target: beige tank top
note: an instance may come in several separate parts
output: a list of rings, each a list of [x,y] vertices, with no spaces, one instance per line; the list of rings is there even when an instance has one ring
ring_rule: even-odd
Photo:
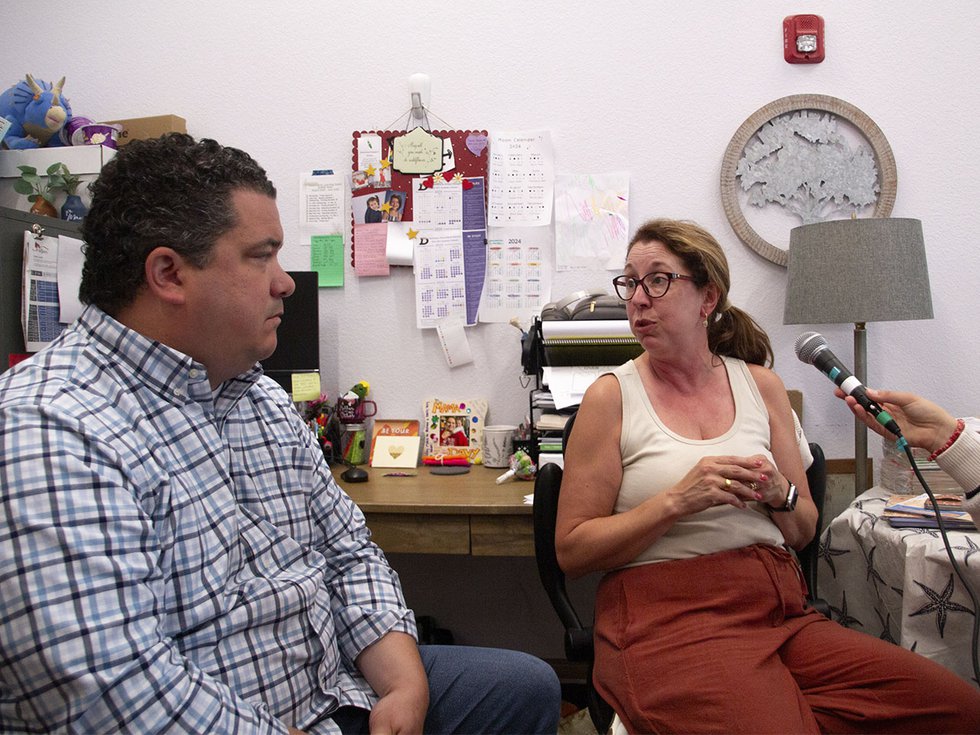
[[[747,456],[761,454],[771,459],[769,418],[767,408],[744,361],[725,357],[724,362],[735,403],[735,418],[730,428],[721,437],[705,440],[689,439],[676,434],[664,425],[647,395],[634,362],[630,361],[613,371],[620,384],[623,406],[621,448],[623,463],[623,477],[614,512],[621,513],[636,507],[645,500],[672,487],[704,456],[725,455]],[[751,503],[745,510],[727,505],[714,507],[680,519],[662,536],[626,566],[697,556],[760,543],[783,546],[785,542],[780,529],[771,521],[762,503]]]

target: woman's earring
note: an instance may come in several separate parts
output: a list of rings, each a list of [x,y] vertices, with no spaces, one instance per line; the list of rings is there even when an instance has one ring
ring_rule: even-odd
[[[703,321],[703,326],[706,327],[708,326],[708,320],[707,315],[703,314],[702,313]]]

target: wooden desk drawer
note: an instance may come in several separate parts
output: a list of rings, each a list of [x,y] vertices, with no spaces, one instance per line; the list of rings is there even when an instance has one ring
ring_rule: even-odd
[[[533,521],[531,515],[514,516],[506,515],[472,515],[470,521],[472,555],[477,556],[534,556]]]
[[[468,515],[432,515],[380,513],[366,515],[367,526],[371,529],[373,540],[387,553],[421,553],[465,555],[470,553],[470,533]]]

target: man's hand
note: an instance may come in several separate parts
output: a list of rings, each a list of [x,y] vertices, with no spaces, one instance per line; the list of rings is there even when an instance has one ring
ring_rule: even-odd
[[[403,690],[395,689],[379,699],[371,712],[369,722],[372,735],[417,735],[422,733],[428,706],[428,694],[427,690],[422,694],[408,686]]]

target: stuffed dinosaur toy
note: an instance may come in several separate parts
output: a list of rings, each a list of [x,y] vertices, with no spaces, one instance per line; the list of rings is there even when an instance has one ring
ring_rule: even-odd
[[[65,144],[59,134],[71,116],[71,108],[67,99],[62,96],[65,77],[55,85],[42,81],[36,81],[27,73],[26,80],[19,82],[0,94],[0,116],[10,121],[11,125],[3,141],[4,147],[14,149],[61,146]]]

